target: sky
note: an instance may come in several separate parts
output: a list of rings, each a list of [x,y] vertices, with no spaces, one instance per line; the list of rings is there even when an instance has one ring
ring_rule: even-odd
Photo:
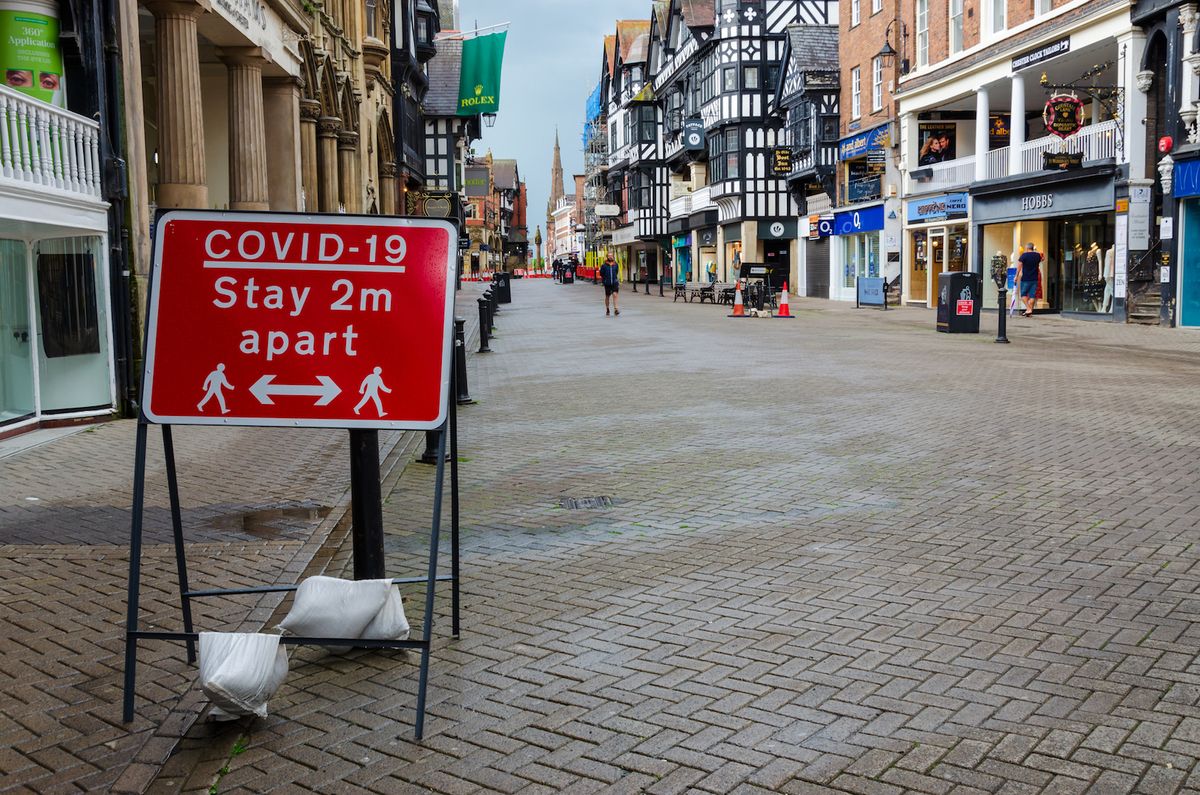
[[[517,159],[521,176],[528,186],[530,240],[537,225],[545,226],[545,210],[550,191],[550,173],[556,125],[560,133],[566,193],[574,193],[572,174],[582,173],[583,159],[581,138],[585,102],[600,78],[603,37],[614,32],[616,19],[650,19],[652,0],[460,0],[461,26],[467,30],[510,21],[506,44],[499,112],[495,127],[484,129],[483,139],[473,144],[480,155],[490,149],[497,158]]]

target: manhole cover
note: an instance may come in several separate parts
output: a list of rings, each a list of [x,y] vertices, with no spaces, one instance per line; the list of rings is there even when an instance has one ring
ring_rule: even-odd
[[[595,496],[591,497],[569,498],[562,498],[559,503],[561,507],[571,510],[582,510],[603,508],[612,506],[613,502],[611,498],[607,496]]]

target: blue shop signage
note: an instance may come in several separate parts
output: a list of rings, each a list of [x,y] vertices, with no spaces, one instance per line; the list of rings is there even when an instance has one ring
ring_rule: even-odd
[[[1176,198],[1180,198],[1200,196],[1200,160],[1187,160],[1183,161],[1176,161],[1173,172],[1173,193]]]
[[[836,213],[834,219],[834,235],[848,235],[871,231],[882,230],[885,225],[884,205],[877,205],[863,209]]]
[[[907,201],[907,222],[914,223],[946,220],[953,218],[965,218],[967,214],[967,193],[953,193],[949,194],[938,195]]]
[[[868,131],[844,138],[839,143],[839,159],[843,161],[865,155],[871,150],[887,148],[891,145],[891,124],[889,123]]]

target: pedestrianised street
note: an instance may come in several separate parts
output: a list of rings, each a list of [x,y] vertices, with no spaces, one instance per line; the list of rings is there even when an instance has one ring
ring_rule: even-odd
[[[860,310],[824,301],[799,301],[794,321],[726,319],[726,308],[623,292],[620,317],[605,317],[599,286],[524,280],[498,316],[491,352],[470,357],[472,405],[462,408],[464,618],[461,640],[449,639],[447,606],[441,599],[425,741],[412,742],[415,656],[299,650],[267,719],[225,728],[196,724],[150,790],[285,791],[464,792],[1172,792],[1200,788],[1197,518],[1197,340],[1163,330],[1044,319],[1010,321],[1011,346],[993,344],[991,335],[938,335],[928,310]],[[411,463],[386,491],[389,563],[401,574],[420,572],[432,469]],[[406,591],[409,618],[420,619],[421,597]],[[332,574],[349,563],[346,549],[332,554]]]

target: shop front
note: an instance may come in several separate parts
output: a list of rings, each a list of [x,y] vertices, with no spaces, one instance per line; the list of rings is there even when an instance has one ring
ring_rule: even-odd
[[[830,297],[836,300],[855,301],[857,279],[861,277],[875,278],[884,275],[882,255],[883,247],[883,231],[885,227],[885,206],[881,203],[873,205],[835,213],[833,227],[837,240],[835,247],[839,276],[835,284],[831,285]]]
[[[809,226],[805,246],[803,296],[826,299],[830,297],[830,252],[835,218],[831,215],[812,214],[808,219]]]
[[[696,280],[693,268],[691,247],[693,235],[686,233],[673,235],[672,239],[673,261],[673,282],[678,283],[684,283]]]
[[[1178,325],[1183,327],[1200,328],[1200,160],[1180,160],[1176,159],[1173,178],[1173,193],[1179,205],[1180,230],[1178,245]]]
[[[905,235],[903,297],[907,303],[935,306],[938,277],[941,273],[968,270],[969,252],[968,194],[962,192],[929,196],[905,202]]]
[[[721,229],[721,237],[724,247],[719,281],[729,283],[737,279],[741,268],[743,246],[742,241],[742,228],[740,223],[724,225]]]
[[[1027,180],[1020,184],[989,185],[971,190],[971,240],[975,241],[976,264],[972,269],[984,274],[984,306],[996,306],[997,290],[990,276],[993,261],[1006,267],[1012,280],[1018,258],[1030,242],[1042,256],[1036,293],[1035,312],[1060,313],[1088,317],[1112,317],[1118,282],[1124,282],[1124,268],[1117,272],[1114,168],[1105,166],[1041,180]]]
[[[717,255],[718,233],[716,225],[694,230],[695,247],[693,261],[696,265],[695,274],[695,279],[705,283],[717,281],[718,275]]]
[[[792,254],[793,243],[798,237],[798,219],[790,218],[757,221],[757,232],[762,260],[768,269],[772,287],[780,289],[786,281],[791,289],[795,284],[793,269],[794,258]]]

